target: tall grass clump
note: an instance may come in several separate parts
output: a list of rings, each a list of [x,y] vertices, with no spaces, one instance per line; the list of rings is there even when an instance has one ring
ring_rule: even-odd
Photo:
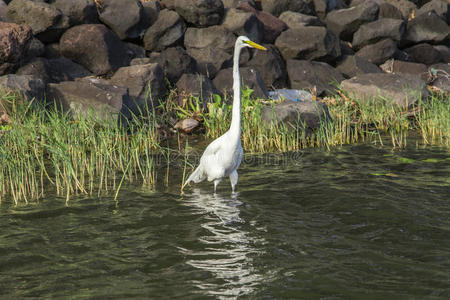
[[[17,203],[43,197],[47,191],[56,191],[57,195],[62,196],[68,201],[71,195],[84,194],[100,194],[118,189],[123,181],[134,182],[138,181],[147,186],[154,186],[156,179],[154,154],[159,152],[160,148],[155,124],[147,118],[134,118],[127,122],[127,126],[120,125],[117,118],[99,119],[93,114],[79,114],[75,118],[67,113],[62,113],[56,109],[47,109],[31,103],[24,104],[17,96],[3,93],[1,103],[9,103],[11,120],[7,129],[3,128],[0,138],[0,200],[8,195]]]
[[[435,94],[427,101],[421,101],[418,106],[419,108],[415,115],[418,128],[425,144],[438,145],[442,145],[448,147],[450,146],[450,94],[446,97],[442,94]]]

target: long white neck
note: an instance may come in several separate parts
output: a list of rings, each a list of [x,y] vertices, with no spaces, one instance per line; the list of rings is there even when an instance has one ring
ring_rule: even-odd
[[[234,138],[240,139],[241,129],[241,79],[239,69],[239,64],[241,47],[236,44],[234,51],[233,74],[233,88],[234,92],[233,96],[232,115],[232,119],[230,128],[229,132]]]

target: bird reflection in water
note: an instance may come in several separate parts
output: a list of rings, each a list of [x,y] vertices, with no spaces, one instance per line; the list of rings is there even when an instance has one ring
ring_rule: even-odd
[[[205,230],[198,237],[199,244],[204,246],[197,249],[178,248],[182,253],[188,257],[187,263],[196,268],[213,274],[214,278],[205,281],[195,280],[194,284],[207,294],[226,299],[251,294],[261,283],[263,277],[254,267],[252,258],[262,253],[262,250],[258,249],[256,245],[260,245],[265,241],[251,236],[249,232],[244,229],[245,220],[240,217],[240,207],[243,203],[238,200],[240,194],[234,193],[228,197],[216,194],[203,193],[198,189],[194,189],[192,193],[187,196],[182,203],[194,209],[194,213],[198,213],[203,215],[201,227]]]

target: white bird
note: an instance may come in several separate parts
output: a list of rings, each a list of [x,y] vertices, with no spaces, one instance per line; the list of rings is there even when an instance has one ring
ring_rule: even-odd
[[[247,37],[243,36],[239,36],[236,41],[235,45],[233,63],[233,97],[232,118],[231,125],[228,131],[208,145],[203,154],[200,160],[200,164],[189,177],[183,186],[183,188],[190,182],[198,183],[205,180],[214,181],[214,194],[218,185],[224,177],[229,177],[233,194],[235,191],[235,187],[238,181],[238,176],[237,169],[242,161],[243,151],[240,138],[241,134],[241,79],[239,71],[239,60],[241,51],[245,46],[262,50],[266,50],[266,48],[252,41]]]

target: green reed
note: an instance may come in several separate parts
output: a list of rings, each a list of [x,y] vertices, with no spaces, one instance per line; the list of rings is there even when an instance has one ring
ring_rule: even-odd
[[[415,114],[415,119],[417,123],[417,126],[422,137],[424,144],[441,145],[448,147],[450,146],[450,97],[440,94],[435,94],[428,101],[420,102],[418,106],[419,108]]]
[[[17,203],[43,197],[47,191],[54,192],[68,201],[72,195],[93,194],[101,195],[106,192],[118,191],[124,180],[128,182],[139,182],[146,186],[153,187],[156,179],[155,153],[159,153],[161,149],[155,123],[152,118],[139,118],[135,117],[124,126],[120,125],[117,119],[100,120],[91,114],[73,116],[62,113],[55,109],[45,109],[36,105],[31,109],[32,104],[16,106],[17,98],[8,98],[6,94],[0,101],[10,103],[11,108],[9,112],[11,121],[7,129],[1,132],[0,141],[0,200],[8,195]]]

